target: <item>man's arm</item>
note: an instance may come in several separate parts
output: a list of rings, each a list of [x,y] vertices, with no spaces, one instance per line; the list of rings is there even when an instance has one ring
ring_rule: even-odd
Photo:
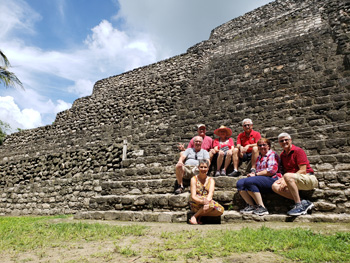
[[[181,153],[180,157],[178,161],[178,165],[180,163],[184,164],[184,162],[186,158],[187,157],[183,154],[185,153]]]
[[[306,164],[302,164],[304,165],[297,165],[299,166],[299,170],[295,173],[302,174],[306,174],[306,167],[307,169]]]

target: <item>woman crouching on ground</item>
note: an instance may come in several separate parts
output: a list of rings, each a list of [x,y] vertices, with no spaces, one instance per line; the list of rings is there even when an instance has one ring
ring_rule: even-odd
[[[190,218],[189,223],[192,224],[201,224],[200,220],[202,216],[220,216],[224,213],[224,208],[218,203],[212,199],[214,193],[215,183],[214,179],[206,175],[209,169],[209,164],[208,160],[201,159],[198,166],[199,174],[193,177],[192,177],[190,185],[191,193],[191,202],[190,200],[191,209],[195,214]]]
[[[257,143],[259,152],[258,158],[256,162],[256,172],[247,174],[247,178],[240,179],[237,183],[237,189],[242,197],[248,205],[244,209],[240,211],[243,214],[248,214],[265,215],[269,214],[268,210],[266,209],[262,199],[261,193],[272,193],[272,184],[282,176],[279,172],[279,167],[280,161],[279,157],[275,152],[271,150],[271,141],[265,138],[261,138]]]

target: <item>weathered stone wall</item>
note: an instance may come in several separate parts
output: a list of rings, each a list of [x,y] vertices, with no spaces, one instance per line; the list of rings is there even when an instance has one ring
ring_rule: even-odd
[[[313,1],[288,0],[276,1],[233,20],[213,30],[209,39],[189,48],[187,53],[144,67],[99,81],[95,84],[93,94],[75,101],[71,109],[60,113],[52,125],[24,131],[9,136],[0,150],[0,214],[40,214],[73,213],[80,211],[188,211],[188,195],[173,196],[174,174],[174,165],[177,154],[176,143],[189,140],[195,133],[195,124],[205,122],[210,132],[221,125],[232,127],[234,138],[241,130],[240,120],[247,117],[253,119],[255,129],[274,141],[280,132],[285,131],[292,135],[294,144],[304,148],[320,182],[318,189],[303,194],[315,202],[316,210],[326,213],[350,213],[350,124],[349,120],[350,76],[349,42],[350,22],[349,1]],[[227,208],[237,209],[243,204],[234,187],[237,178],[218,178],[215,198]],[[286,202],[283,198],[269,196],[266,201],[270,211],[285,212]],[[128,160],[121,161],[122,143],[124,139],[128,140]],[[274,149],[278,152],[282,151],[275,142]]]

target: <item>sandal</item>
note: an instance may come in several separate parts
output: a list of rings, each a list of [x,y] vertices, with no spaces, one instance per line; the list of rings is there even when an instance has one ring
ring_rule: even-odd
[[[176,195],[180,194],[184,192],[184,188],[185,187],[181,186],[175,190],[175,195]]]

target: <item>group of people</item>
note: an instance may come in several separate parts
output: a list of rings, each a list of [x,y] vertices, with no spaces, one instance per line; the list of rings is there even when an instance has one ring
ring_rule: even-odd
[[[186,150],[183,144],[179,144],[180,157],[175,169],[178,186],[174,194],[180,194],[184,192],[183,179],[190,179],[191,201],[190,200],[191,209],[194,213],[189,222],[193,224],[201,224],[201,216],[220,216],[224,211],[223,207],[212,199],[215,186],[215,180],[207,175],[211,162],[215,157],[217,164],[217,168],[214,176],[239,176],[240,172],[238,170],[240,163],[251,160],[251,169],[247,176],[237,181],[237,189],[246,203],[246,207],[239,212],[243,214],[265,215],[269,214],[263,202],[261,193],[274,192],[289,199],[294,200],[295,205],[286,213],[291,216],[297,216],[305,214],[315,206],[308,200],[300,200],[299,190],[311,190],[318,186],[318,181],[311,166],[304,150],[292,144],[292,137],[287,133],[280,133],[277,140],[283,150],[280,156],[272,150],[270,139],[262,138],[259,132],[253,130],[253,123],[251,119],[242,120],[243,133],[238,134],[235,147],[232,137],[232,130],[227,127],[222,126],[213,132],[219,137],[213,141],[211,137],[206,136],[206,126],[202,124],[198,125],[198,135],[191,140]],[[227,173],[227,169],[232,161],[233,169],[232,173]]]

